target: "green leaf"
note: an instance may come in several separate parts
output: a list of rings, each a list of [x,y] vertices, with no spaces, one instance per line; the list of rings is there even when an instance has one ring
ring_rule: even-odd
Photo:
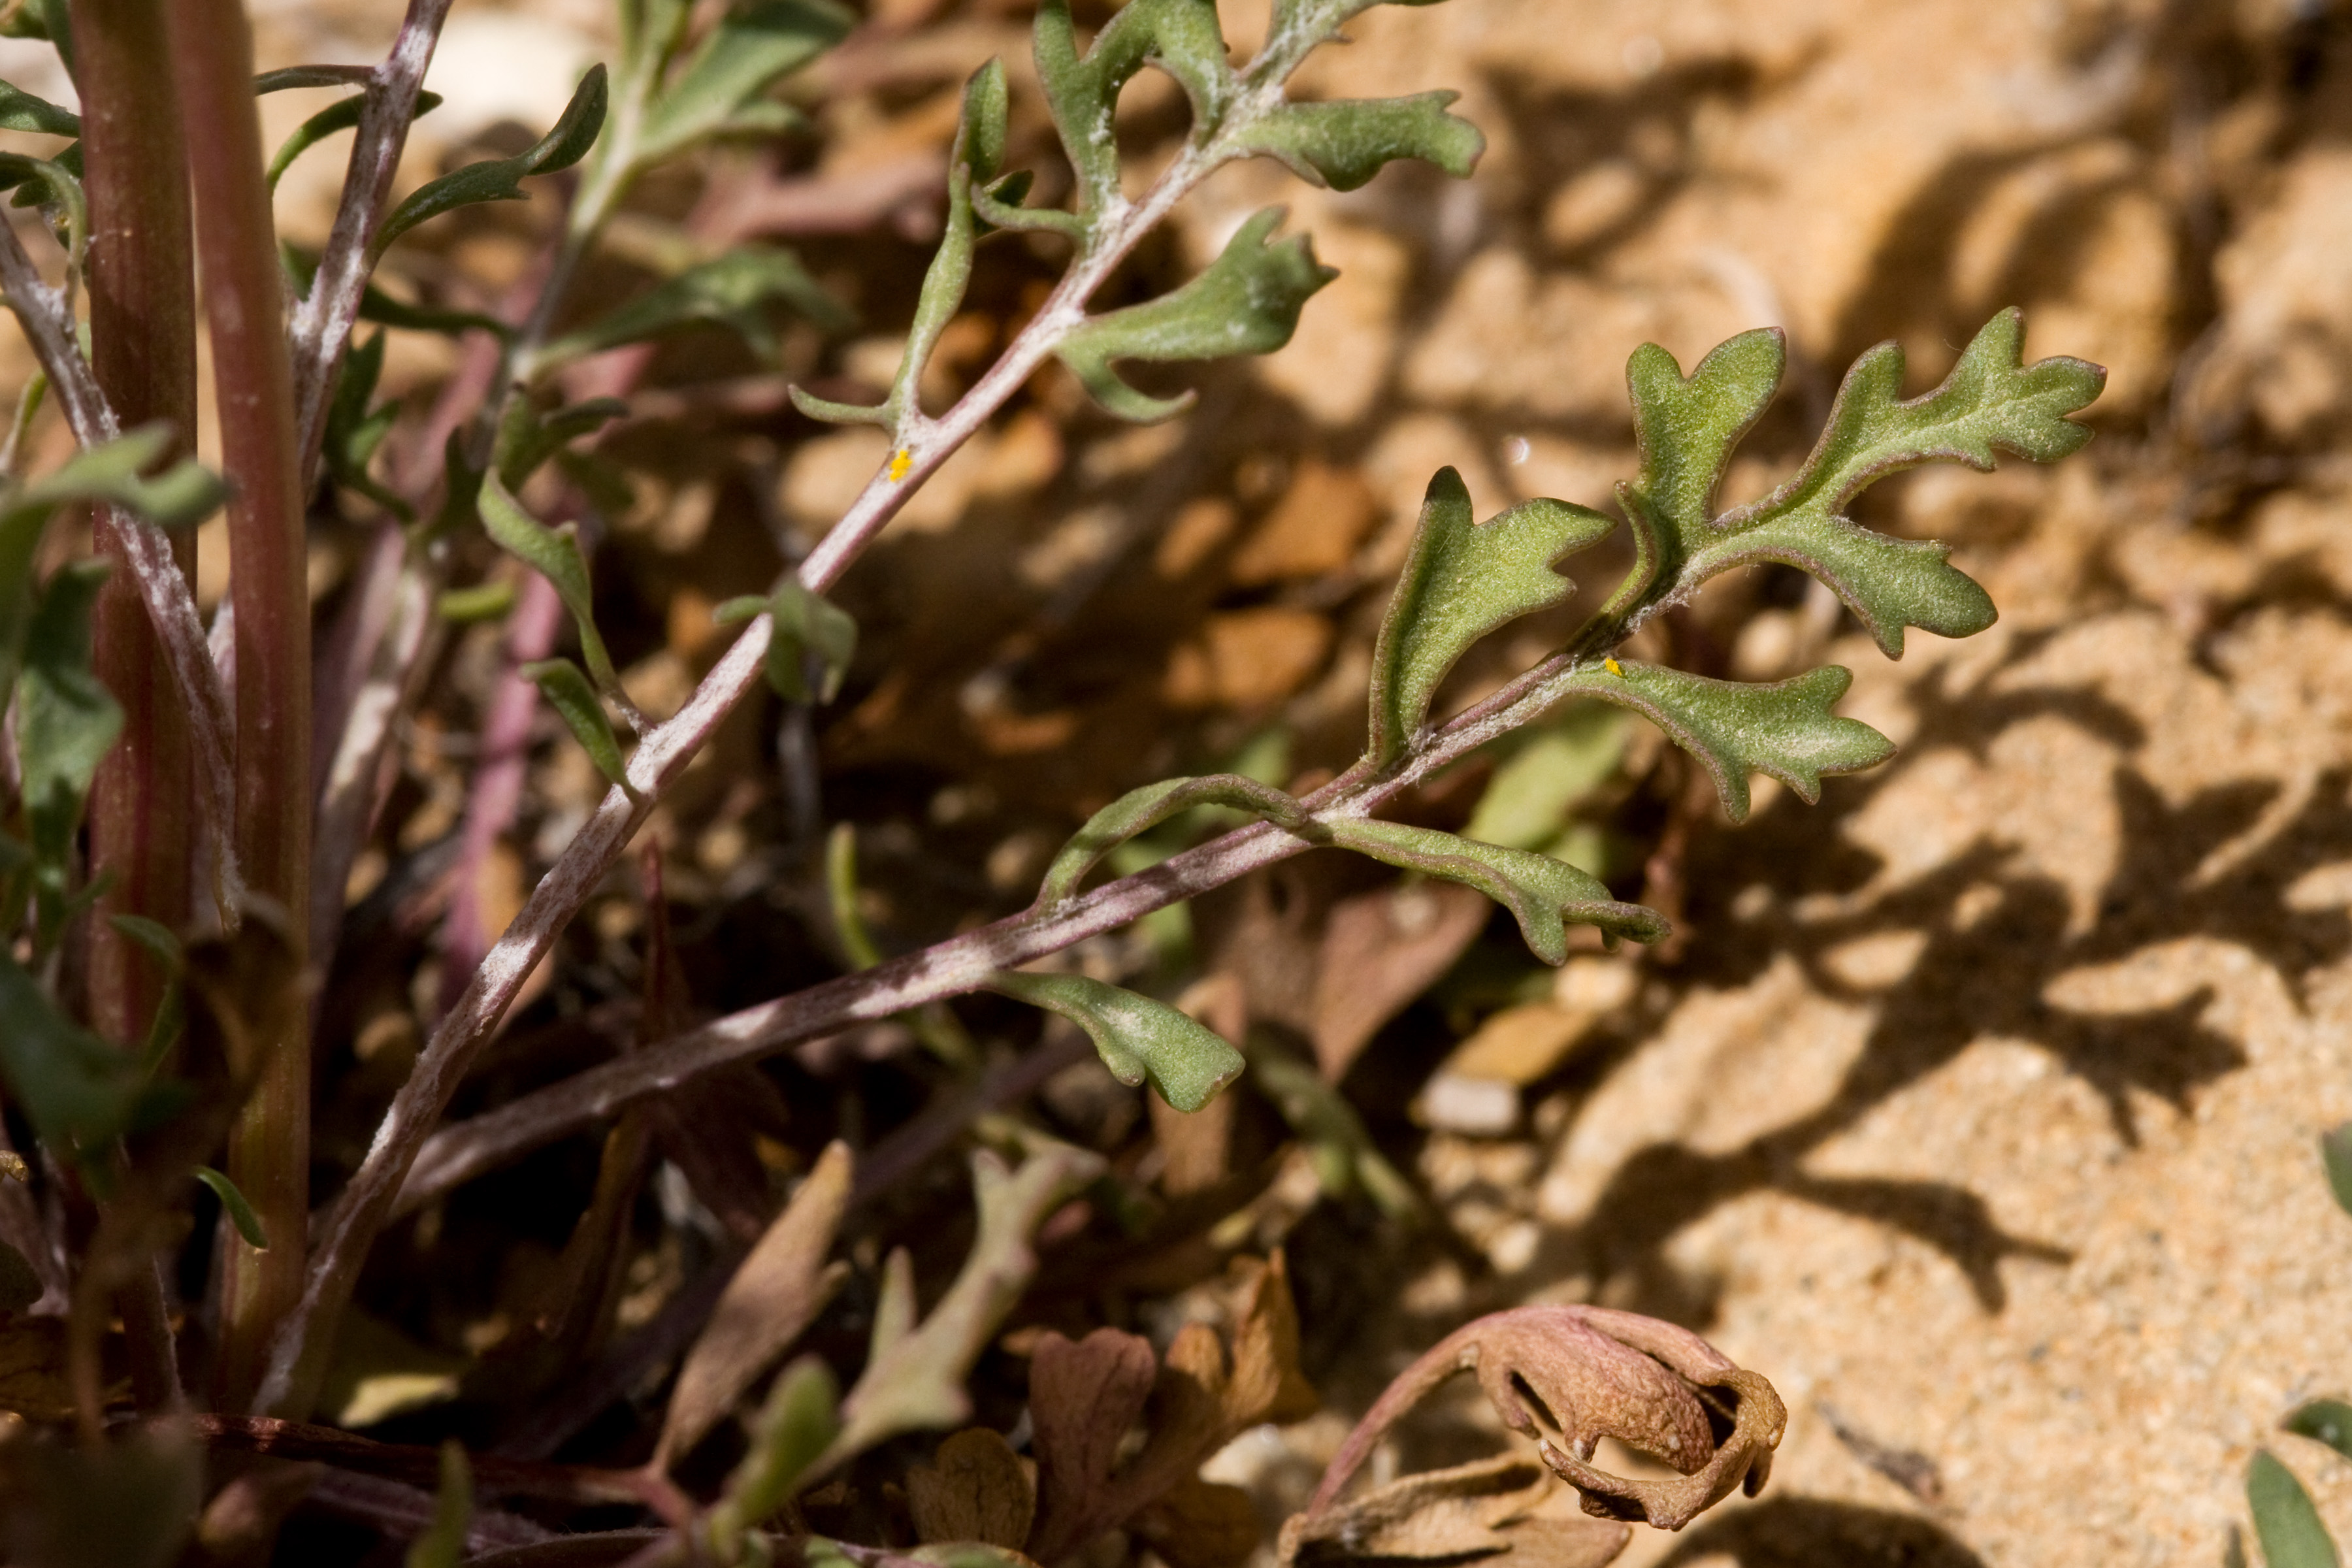
[[[384,334],[381,331],[366,342],[354,346],[345,357],[330,405],[321,452],[331,477],[337,484],[365,496],[404,522],[415,521],[414,510],[406,500],[379,482],[368,471],[368,465],[395,424],[400,411],[397,401],[389,401],[371,410],[368,405],[379,380],[385,350]]]
[[[1360,1189],[1390,1218],[1411,1224],[1426,1216],[1419,1194],[1385,1157],[1351,1103],[1309,1063],[1260,1039],[1253,1042],[1249,1059],[1253,1078],[1307,1148],[1324,1195],[1339,1200]]]
[[[2352,1458],[2352,1405],[2337,1399],[2320,1399],[2308,1402],[2294,1411],[2283,1425],[2283,1429],[2323,1443],[2347,1458]]]
[[[576,525],[569,523],[551,529],[532,517],[519,504],[495,470],[483,476],[477,502],[484,526],[495,542],[546,577],[575,620],[589,673],[601,691],[618,690],[618,679],[593,621],[593,592],[586,558],[578,542]]]
[[[1891,657],[1900,657],[1906,626],[1956,637],[1990,626],[1996,614],[1983,589],[1948,564],[1941,544],[1890,539],[1860,528],[1839,513],[1853,496],[1879,477],[1928,461],[1947,460],[1990,471],[1999,451],[2046,462],[2070,454],[2090,439],[2090,429],[2066,417],[2095,400],[2105,382],[2105,370],[2083,361],[2061,356],[2021,366],[2022,316],[2014,308],[1998,314],[1972,341],[1941,386],[1914,400],[1899,401],[1905,355],[1891,342],[1866,353],[1848,373],[1821,439],[1801,471],[1769,497],[1715,521],[1712,540],[1696,552],[1682,578],[1685,587],[1739,563],[1772,560],[1801,567],[1835,589]]]
[[[826,0],[754,0],[738,5],[713,28],[673,82],[650,109],[637,140],[635,163],[641,167],[676,154],[698,140],[722,133],[786,128],[796,120],[779,106],[757,101],[772,84],[844,37],[854,19],[850,13]]]
[[[1540,854],[1475,842],[1438,831],[1361,818],[1339,818],[1316,824],[1331,843],[1389,864],[1473,887],[1511,911],[1530,950],[1546,962],[1557,965],[1566,959],[1566,925],[1593,925],[1608,935],[1650,943],[1668,934],[1668,923],[1653,910],[1612,900],[1605,885],[1580,869]]]
[[[257,1214],[245,1196],[226,1174],[212,1167],[199,1164],[194,1170],[195,1178],[214,1193],[236,1232],[248,1246],[258,1251],[267,1250],[268,1246],[266,1230]]]
[[[562,452],[569,442],[591,433],[611,420],[627,415],[628,405],[616,397],[599,397],[543,411],[523,397],[509,398],[493,445],[493,469],[510,491],[520,487],[544,462]]]
[[[512,158],[478,162],[432,181],[410,195],[387,216],[370,247],[371,257],[379,257],[397,237],[420,223],[460,206],[485,202],[524,199],[520,181],[530,175],[557,172],[576,163],[590,150],[604,124],[607,104],[606,68],[600,63],[588,70],[556,125],[536,143]]]
[[[798,702],[831,702],[837,694],[856,648],[857,628],[855,618],[787,574],[781,579],[769,599],[745,595],[725,602],[713,612],[716,624],[732,624],[764,612],[772,616],[772,630],[764,666],[771,686],[787,700]],[[807,662],[812,654],[819,660],[820,680],[813,691],[807,681]]]
[[[798,1479],[839,1435],[838,1387],[827,1364],[817,1356],[800,1357],[778,1374],[752,1430],[749,1449],[730,1477],[724,1493],[706,1521],[707,1539],[720,1563],[737,1562],[744,1532],[780,1510],[793,1494]]]
[[[1118,201],[1118,153],[1112,122],[1120,90],[1146,63],[1160,68],[1183,86],[1191,103],[1196,144],[1220,128],[1238,85],[1228,61],[1213,0],[1130,0],[1104,26],[1083,58],[1077,52],[1067,0],[1045,0],[1037,10],[1034,36],[1036,63],[1056,130],[1080,182],[1082,212],[1115,209]]]
[[[1075,895],[1089,871],[1117,847],[1185,811],[1202,805],[1224,806],[1290,827],[1303,824],[1306,815],[1296,800],[1280,791],[1234,773],[1166,780],[1130,791],[1094,815],[1064,846],[1045,873],[1031,917],[1042,916]]]
[[[173,444],[173,435],[167,424],[154,423],[133,429],[112,441],[80,450],[57,469],[0,498],[0,529],[27,511],[44,514],[69,501],[99,501],[122,506],[169,530],[192,526],[208,517],[226,499],[226,488],[218,477],[192,459],[183,459],[151,478],[143,474]]]
[[[0,129],[74,137],[81,135],[81,124],[78,113],[0,80]]]
[[[36,858],[60,879],[68,865],[84,804],[100,763],[121,732],[123,711],[91,670],[91,613],[109,568],[103,561],[85,560],[68,564],[53,575],[28,623],[16,694],[16,736],[23,800]]]
[[[1785,336],[1776,327],[1740,333],[1710,350],[1685,379],[1672,354],[1653,342],[1637,348],[1628,361],[1627,378],[1640,454],[1638,477],[1618,487],[1618,497],[1632,525],[1638,557],[1625,594],[1602,613],[1622,617],[1656,584],[1659,594],[1673,588],[1688,556],[1709,542],[1712,502],[1736,446],[1769,404],[1785,370]]]
[[[604,776],[634,796],[636,792],[629,783],[616,732],[588,678],[570,659],[559,658],[521,666],[520,674],[531,680],[569,728]]]
[[[14,206],[41,205],[58,209],[65,221],[69,268],[80,268],[89,238],[87,199],[80,182],[79,159],[40,160],[16,153],[0,153],[0,189],[19,189]],[[67,153],[79,153],[78,144]]]
[[[849,324],[850,315],[816,284],[793,252],[765,247],[746,246],[667,279],[606,316],[551,343],[538,358],[546,365],[625,344],[654,338],[691,321],[725,325],[737,331],[764,362],[773,363],[781,349],[767,312],[772,304],[782,303],[820,326],[834,331]]]
[[[1059,343],[1055,351],[1099,404],[1115,415],[1142,423],[1166,418],[1190,405],[1191,394],[1171,399],[1152,399],[1130,387],[1109,369],[1112,360],[1173,362],[1273,352],[1289,342],[1304,301],[1338,274],[1316,262],[1308,238],[1301,235],[1271,246],[1265,242],[1285,216],[1278,206],[1260,212],[1241,227],[1212,267],[1173,292],[1156,300],[1089,318]]]
[[[1148,1079],[1168,1103],[1183,1111],[1198,1110],[1242,1071],[1245,1060],[1226,1040],[1173,1007],[1079,974],[1042,974],[1006,971],[996,973],[988,983],[989,988],[1070,1019],[1088,1034],[1107,1066],[1120,1082],[1133,1087]]]
[[[184,967],[184,950],[178,937],[165,925],[149,918],[125,913],[112,913],[106,917],[110,927],[148,952],[169,975],[177,976]]]
[[[1007,150],[1009,114],[1009,87],[1002,59],[992,58],[967,79],[961,102],[958,137],[953,159],[969,168],[974,187],[984,187],[998,180]]]
[[[2307,1492],[2294,1475],[2266,1450],[2258,1450],[2250,1464],[2247,1483],[2248,1500],[2267,1568],[2342,1568],[2339,1553]]]
[[[1872,768],[1894,754],[1894,745],[1873,728],[1832,711],[1851,684],[1851,672],[1832,665],[1772,685],[1717,680],[1669,668],[1627,661],[1580,678],[1575,690],[1633,710],[1650,719],[1706,767],[1732,821],[1742,822],[1750,811],[1749,773],[1761,773],[1781,781],[1809,805],[1819,801],[1822,776]]]
[[[310,117],[289,136],[272,158],[265,173],[266,184],[273,194],[284,174],[301,154],[328,137],[356,127],[368,100],[362,91],[339,100]],[[444,101],[437,93],[420,89],[415,101],[415,116],[423,116]],[[278,83],[284,87],[344,85],[332,80],[319,81],[304,80]],[[270,78],[308,74],[304,67],[290,71],[268,73],[260,80],[267,83]],[[257,91],[273,90],[269,86],[257,86]]]
[[[487,331],[502,341],[511,339],[516,330],[507,322],[480,312],[426,307],[402,302],[370,283],[363,289],[359,314],[360,319],[393,328],[455,335],[472,330]]]
[[[1526,736],[1518,749],[1496,767],[1463,832],[1465,837],[1513,848],[1542,850],[1556,843],[1568,827],[1570,810],[1615,774],[1622,759],[1627,722],[1622,713],[1596,702],[1571,703],[1543,727]]]
[[[490,581],[465,588],[446,590],[436,598],[435,612],[440,618],[457,624],[474,624],[503,620],[512,609],[517,596],[514,584],[508,581]]]
[[[436,1500],[434,1518],[428,1527],[414,1540],[404,1560],[405,1568],[459,1568],[467,1554],[467,1537],[473,1513],[472,1477],[464,1447],[455,1439],[445,1440],[440,1451],[440,1482]]]
[[[1232,142],[1240,151],[1275,156],[1308,182],[1345,192],[1361,187],[1389,162],[1410,158],[1424,161],[1456,177],[1467,177],[1485,148],[1485,139],[1475,125],[1444,111],[1460,95],[1452,91],[1433,91],[1392,100],[1329,101],[1286,105],[1236,131]]]
[[[2352,1122],[2346,1122],[2321,1136],[2320,1144],[2323,1163],[2332,1192],[2340,1207],[2352,1215]]]
[[[1538,499],[1510,509],[1482,524],[1473,523],[1470,498],[1456,470],[1442,468],[1430,483],[1416,534],[1375,644],[1368,755],[1383,765],[1402,755],[1425,721],[1429,703],[1445,675],[1471,645],[1513,618],[1564,600],[1575,585],[1552,569],[1554,562],[1602,538],[1615,524],[1601,513],[1566,502]]]
[[[374,68],[368,66],[308,64],[277,68],[256,75],[252,90],[257,97],[290,89],[336,88],[364,89],[372,83]]]
[[[0,949],[0,1015],[9,1026],[0,1031],[0,1076],[46,1145],[63,1155],[102,1148],[141,1120],[147,1100],[138,1065],[130,1056],[71,1023],[57,1011],[43,990],[5,949]]]

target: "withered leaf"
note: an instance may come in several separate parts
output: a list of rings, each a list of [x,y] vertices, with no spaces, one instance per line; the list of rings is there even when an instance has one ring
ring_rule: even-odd
[[[1511,1545],[1498,1527],[1527,1516],[1557,1485],[1543,1465],[1522,1455],[1507,1455],[1461,1466],[1408,1476],[1336,1507],[1308,1510],[1286,1521],[1276,1550],[1281,1567],[1358,1557],[1438,1558],[1501,1551]]]
[[[907,1478],[908,1500],[919,1537],[925,1542],[976,1542],[1017,1551],[1027,1542],[1035,1512],[1035,1484],[1004,1436],[988,1428],[970,1428],[950,1436],[940,1444],[932,1465],[913,1467]]]
[[[855,1160],[846,1145],[837,1141],[827,1147],[782,1214],[772,1223],[730,1281],[706,1328],[686,1358],[654,1458],[656,1468],[666,1468],[695,1446],[821,1310],[841,1281],[843,1268],[824,1263],[847,1205]]]
[[[1770,1458],[1785,1429],[1786,1409],[1765,1378],[1736,1366],[1698,1336],[1670,1323],[1635,1314],[1578,1305],[1538,1305],[1505,1310],[1475,1321],[1441,1341],[1390,1384],[1336,1454],[1307,1511],[1304,1531],[1319,1531],[1351,1476],[1398,1418],[1456,1371],[1473,1371],[1505,1426],[1538,1439],[1540,1459],[1580,1491],[1585,1512],[1600,1518],[1642,1521],[1675,1531],[1740,1485],[1754,1496],[1769,1475]],[[1598,1470],[1589,1463],[1601,1436],[1613,1436],[1683,1472],[1679,1479],[1633,1481]],[[1729,1414],[1733,1429],[1718,1446],[1707,1407]],[[1555,1444],[1538,1425],[1538,1411],[1567,1445]]]
[[[1087,1537],[1081,1532],[1096,1513],[1096,1499],[1108,1487],[1123,1440],[1142,1415],[1159,1373],[1149,1341],[1112,1329],[1100,1327],[1077,1342],[1050,1331],[1039,1340],[1031,1364],[1029,1404],[1039,1468],[1036,1553],[1049,1562]]]
[[[1259,1541],[1259,1522],[1250,1494],[1239,1488],[1186,1477],[1134,1518],[1134,1530],[1172,1568],[1237,1568],[1250,1558]]]
[[[1262,1421],[1288,1425],[1315,1415],[1321,1407],[1321,1399],[1298,1368],[1299,1329],[1295,1302],[1288,1285],[1285,1255],[1278,1248],[1263,1263],[1250,1263],[1236,1310],[1232,1374],[1226,1399],[1226,1439]]]

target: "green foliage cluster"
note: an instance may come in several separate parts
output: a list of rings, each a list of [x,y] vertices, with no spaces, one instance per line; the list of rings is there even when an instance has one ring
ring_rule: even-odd
[[[1719,680],[1612,656],[1643,620],[1722,573],[1763,560],[1801,567],[1836,592],[1891,657],[1900,657],[1906,626],[1958,637],[1990,626],[1995,613],[1984,590],[1948,563],[1946,546],[1888,537],[1857,525],[1843,510],[1869,482],[1892,472],[1938,459],[1990,470],[1999,451],[2049,461],[2079,448],[2091,433],[2067,417],[2097,396],[2105,373],[2077,359],[2021,364],[2021,317],[2012,309],[1980,330],[1940,387],[1902,401],[1902,353],[1891,344],[1870,352],[1849,372],[1819,443],[1799,472],[1761,501],[1718,514],[1713,501],[1738,440],[1763,412],[1784,370],[1785,346],[1778,331],[1748,331],[1710,352],[1688,376],[1655,344],[1636,350],[1627,368],[1641,448],[1641,471],[1617,491],[1636,550],[1629,573],[1559,655],[1540,707],[1581,698],[1647,717],[1705,767],[1735,823],[1749,813],[1751,775],[1769,775],[1811,804],[1824,776],[1874,766],[1895,751],[1883,734],[1832,711],[1852,674],[1832,665],[1775,684]],[[1449,468],[1432,479],[1414,541],[1375,645],[1366,751],[1353,776],[1371,780],[1404,772],[1430,734],[1430,705],[1468,647],[1513,619],[1567,600],[1576,586],[1555,565],[1612,532],[1614,519],[1567,501],[1535,500],[1478,522],[1461,477]],[[1532,952],[1551,964],[1565,961],[1568,926],[1593,925],[1610,940],[1658,941],[1669,928],[1655,911],[1617,900],[1596,876],[1534,848],[1324,810],[1242,780],[1174,780],[1129,794],[1088,822],[1050,869],[1034,916],[1050,915],[1112,847],[1163,819],[1153,803],[1207,801],[1248,812],[1296,836],[1479,890],[1512,912]],[[1203,1053],[1181,1082],[1220,1081],[1218,1058],[1192,1041],[1181,1014],[1096,1007],[1094,1017],[1132,1019],[1130,1040],[1102,1045],[1116,1072],[1138,1060]]]

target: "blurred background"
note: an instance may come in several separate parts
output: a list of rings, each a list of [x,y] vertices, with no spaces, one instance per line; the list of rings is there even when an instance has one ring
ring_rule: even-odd
[[[1088,972],[1160,992],[1300,1067],[1300,1103],[1259,1085],[1187,1120],[1070,1052],[1024,1114],[1111,1156],[1149,1212],[1054,1252],[1029,1318],[1172,1331],[1236,1253],[1286,1245],[1323,1415],[1244,1436],[1210,1467],[1280,1519],[1387,1377],[1466,1316],[1528,1300],[1597,1300],[1683,1321],[1775,1381],[1793,1415],[1770,1490],[1633,1550],[1628,1563],[2165,1564],[2220,1561],[2252,1447],[2283,1442],[2339,1533],[2352,1526],[2352,1466],[2269,1431],[2298,1399],[2352,1386],[2352,1226],[2329,1205],[2312,1137],[2352,1110],[2352,13],[2326,0],[1457,0],[1369,12],[1302,79],[1312,97],[1456,89],[1489,150],[1466,183],[1413,164],[1336,195],[1261,163],[1221,174],[1100,297],[1144,297],[1191,275],[1258,205],[1282,200],[1339,273],[1275,356],[1138,376],[1200,401],[1165,426],[1118,425],[1051,368],[940,474],[838,590],[864,636],[841,700],[814,712],[756,697],[654,816],[691,1018],[740,1008],[840,971],[824,846],[849,826],[863,919],[889,952],[1025,906],[1052,849],[1090,812],[1139,783],[1225,767],[1303,788],[1355,756],[1375,624],[1432,470],[1458,466],[1483,515],[1538,494],[1602,507],[1635,463],[1622,367],[1644,340],[1689,363],[1737,330],[1784,327],[1791,374],[1729,479],[1727,500],[1759,496],[1802,458],[1849,360],[1893,338],[1923,391],[1995,310],[2024,307],[2029,350],[2106,364],[2094,446],[2053,469],[1924,470],[1868,492],[1864,523],[1948,542],[2003,611],[1991,633],[1882,659],[1835,601],[1784,568],[1721,580],[1641,650],[1705,672],[1769,679],[1833,661],[1857,675],[1844,710],[1895,737],[1903,755],[1805,805],[1760,779],[1754,818],[1732,829],[1702,777],[1641,725],[1577,710],[1430,784],[1404,815],[1571,858],[1678,919],[1668,946],[1538,965],[1480,899],[1313,855],[1079,951]],[[646,184],[585,284],[617,299],[683,245],[787,244],[855,325],[782,324],[770,361],[716,328],[662,346],[614,436],[598,617],[640,705],[666,715],[726,645],[712,606],[765,585],[827,527],[882,458],[881,436],[801,419],[782,387],[869,398],[887,385],[936,230],[959,84],[994,54],[1014,79],[1013,164],[1066,188],[1029,60],[1024,0],[875,0],[853,37],[793,81],[806,132]],[[351,895],[318,1135],[322,1192],[352,1163],[445,999],[453,900],[495,935],[604,787],[544,712],[512,829],[464,855],[460,827],[502,633],[485,624],[454,637]],[[467,1187],[383,1245],[362,1300],[383,1342],[350,1350],[348,1419],[420,1435],[559,1249],[596,1169],[582,1136]],[[869,1142],[905,1124],[971,1058],[1057,1045],[1024,1009],[978,1002],[924,1045],[892,1025],[732,1075],[696,1112],[722,1181],[784,1178],[834,1130]],[[403,186],[535,138],[613,37],[597,0],[463,3],[440,44]],[[635,1025],[646,890],[633,860],[574,925],[456,1110],[478,1110],[609,1054]],[[537,266],[556,205],[546,195],[441,219],[393,253],[379,281],[413,303],[495,310]],[[937,408],[981,373],[1059,274],[1058,250],[993,241],[926,390]],[[385,0],[260,4],[261,66],[375,59],[399,20]],[[646,1321],[714,1252],[725,1219],[657,1180],[622,1313]],[[1567,610],[1517,623],[1471,656],[1440,705],[1461,707],[1543,656],[1571,621]],[[1408,1434],[1405,1469],[1491,1451],[1494,1424],[1468,1388]],[[339,147],[297,163],[278,195],[285,237],[320,244],[342,171]],[[383,386],[425,409],[465,358],[450,338],[391,332]],[[1181,94],[1148,73],[1121,100],[1121,137],[1146,167],[1183,133]],[[330,619],[374,520],[314,526],[311,589]],[[880,1232],[965,1202],[956,1161],[929,1163],[883,1201]],[[70,103],[46,47],[7,42],[0,78]],[[260,100],[272,142],[318,104],[293,91]],[[1264,0],[1220,5],[1238,48],[1264,33]],[[391,471],[428,477],[438,449],[393,449]],[[22,383],[30,354],[5,333],[0,381]],[[226,580],[208,531],[203,602]]]

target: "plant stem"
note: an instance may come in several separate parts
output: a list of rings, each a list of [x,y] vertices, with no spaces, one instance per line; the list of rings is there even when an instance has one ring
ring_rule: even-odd
[[[513,1157],[601,1120],[646,1095],[665,1092],[709,1071],[979,988],[995,972],[1034,961],[1318,846],[1311,828],[1302,837],[1262,823],[1247,825],[1141,872],[1105,884],[1039,919],[1016,915],[866,970],[730,1015],[682,1036],[601,1065],[436,1134],[425,1143],[394,1210],[403,1213]],[[1364,816],[1425,776],[1559,703],[1596,667],[1592,655],[1558,654],[1434,732],[1387,773],[1360,763],[1305,800],[1318,820]]]
[[[92,234],[87,258],[92,354],[99,386],[119,419],[132,425],[168,420],[178,437],[173,460],[190,450],[197,421],[192,235],[186,167],[167,49],[163,0],[83,0],[71,13],[82,92],[84,176]],[[190,914],[192,753],[188,718],[128,563],[126,519],[111,507],[100,509],[95,526],[99,552],[116,567],[100,591],[95,613],[94,667],[125,713],[121,740],[100,765],[89,811],[92,873],[114,878],[98,906],[101,916],[131,913],[180,931]],[[144,1039],[169,980],[158,960],[101,919],[90,926],[88,991],[91,1023],[109,1039],[130,1045]],[[184,580],[194,575],[194,538],[173,540],[172,556]]]
[[[355,323],[371,268],[370,246],[385,211],[422,82],[453,0],[411,0],[391,53],[375,70],[362,110],[338,212],[309,293],[296,306],[289,331],[294,368],[295,426],[305,479],[315,473],[334,384]]]
[[[258,1409],[281,1415],[306,1414],[323,1370],[324,1355],[369,1247],[390,1215],[413,1162],[524,981],[621,854],[655,804],[740,700],[761,680],[772,624],[764,614],[751,621],[674,718],[647,733],[629,761],[628,778],[637,798],[614,787],[571,842],[483,961],[435,1033],[380,1125],[368,1154],[328,1215],[300,1302],[272,1346]],[[960,448],[1085,319],[1085,304],[1139,242],[1198,182],[1234,154],[1213,141],[1181,153],[1140,199],[1109,213],[1039,310],[996,363],[946,414],[933,419],[908,403],[899,432],[899,450],[877,473],[799,569],[799,581],[817,592],[836,582],[925,479]],[[580,235],[618,193],[618,181],[596,180],[583,186],[566,235]],[[1246,94],[1276,94],[1288,65],[1272,70],[1273,47],[1249,73]],[[543,302],[532,323],[543,330],[552,310]],[[617,143],[608,154],[614,168],[625,166]],[[936,994],[971,988],[977,979]]]
[[[200,816],[215,849],[209,871],[210,891],[225,923],[233,924],[241,890],[230,840],[234,816],[229,707],[188,583],[163,531],[143,518],[123,513],[115,532],[128,573],[134,579],[190,722]],[[0,222],[0,286],[46,373],[79,444],[87,448],[120,436],[120,423],[78,344],[76,325],[62,296],[44,283],[12,226]]]
[[[236,628],[236,847],[255,892],[280,907],[299,973],[307,933],[310,826],[310,635],[301,473],[281,278],[254,96],[251,29],[239,0],[174,0],[170,49],[186,124],[226,472],[233,487],[229,523]],[[309,1211],[310,1058],[302,1008],[289,1009],[285,1037],[266,1042],[261,1084],[230,1135],[229,1175],[253,1203],[273,1244],[264,1252],[227,1237],[216,1389],[225,1407],[243,1408],[256,1386],[268,1333],[299,1297]]]

